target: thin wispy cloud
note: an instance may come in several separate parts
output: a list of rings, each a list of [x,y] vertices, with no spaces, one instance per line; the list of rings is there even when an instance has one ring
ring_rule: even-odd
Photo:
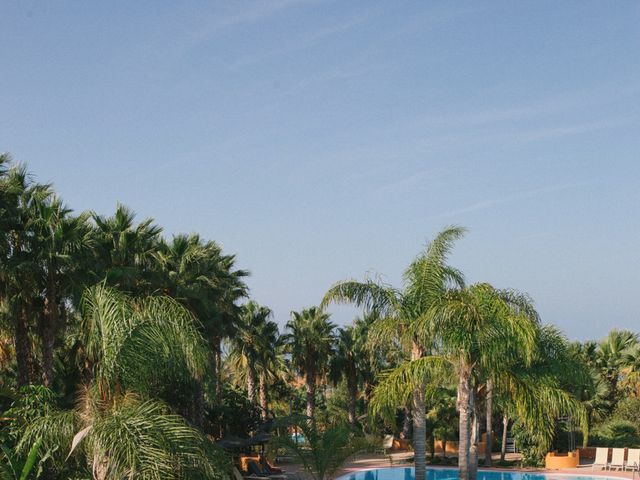
[[[217,32],[224,29],[241,25],[246,24],[254,23],[266,20],[291,8],[317,2],[317,0],[268,0],[248,3],[244,2],[233,4],[241,6],[241,9],[230,12],[219,12],[212,16],[199,28],[192,31],[191,36],[197,39],[205,39]]]
[[[387,194],[401,191],[405,192],[418,186],[425,185],[427,181],[431,182],[442,173],[432,169],[428,169],[424,170],[418,171],[400,178],[384,185],[376,189],[374,193],[381,194]]]
[[[539,188],[523,191],[511,195],[480,201],[430,217],[432,219],[441,219],[487,209],[503,204],[537,197],[544,194],[554,193],[583,187],[586,183],[569,183]]]
[[[521,142],[532,142],[569,136],[585,134],[635,123],[639,117],[626,117],[624,118],[614,118],[591,122],[579,123],[571,125],[562,125],[551,127],[518,132],[511,136],[513,140]]]
[[[220,8],[220,4],[215,4],[215,9],[211,12],[201,15],[194,20],[191,25],[183,29],[180,34],[171,38],[171,42],[163,47],[163,57],[170,57],[175,60],[180,58],[193,49],[211,40],[215,35],[235,27],[240,27],[267,21],[279,15],[283,15],[293,9],[316,3],[319,0],[259,0],[261,1],[229,3],[231,8]]]
[[[249,66],[275,58],[299,52],[319,44],[330,37],[343,33],[361,25],[365,24],[379,12],[371,12],[367,14],[360,14],[344,22],[325,27],[306,34],[305,36],[294,41],[289,40],[285,46],[244,56],[240,58],[228,65],[229,70],[235,70]]]
[[[410,120],[410,124],[417,125],[423,128],[430,127],[455,128],[482,126],[500,123],[563,115],[569,112],[592,107],[617,101],[640,94],[640,88],[635,83],[626,87],[614,86],[604,86],[592,89],[579,91],[562,92],[541,98],[536,101],[531,101],[518,105],[506,106],[502,108],[479,109],[474,111],[448,112],[430,112],[419,115]],[[408,124],[404,123],[395,125],[396,128],[406,128]]]

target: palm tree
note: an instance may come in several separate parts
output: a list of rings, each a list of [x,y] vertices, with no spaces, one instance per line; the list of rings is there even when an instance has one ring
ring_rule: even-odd
[[[619,399],[619,381],[622,377],[623,370],[627,367],[628,361],[628,353],[639,343],[637,335],[629,331],[612,330],[606,338],[598,344],[596,359],[596,365],[599,369],[603,377],[609,386],[609,400],[611,411],[613,411]]]
[[[71,297],[74,289],[78,282],[82,267],[78,263],[90,247],[88,213],[72,217],[71,212],[56,195],[51,194],[36,199],[31,206],[30,225],[36,247],[33,252],[40,267],[39,281],[42,294],[42,310],[39,316],[39,328],[42,345],[42,371],[44,386],[52,385],[54,373],[53,369],[54,345],[60,329],[64,326],[65,300]]]
[[[316,384],[320,376],[325,373],[328,366],[328,361],[332,352],[335,338],[334,331],[335,325],[329,321],[330,315],[315,307],[310,307],[299,312],[291,311],[291,319],[286,325],[290,332],[285,338],[293,361],[299,372],[304,375],[306,387],[306,414],[311,424],[315,424],[315,404]]]
[[[527,315],[514,315],[505,303],[501,302],[491,287],[487,285],[474,285],[458,292],[451,292],[437,305],[431,308],[425,328],[432,328],[437,332],[442,351],[450,361],[458,377],[459,445],[459,461],[460,479],[465,480],[474,479],[477,469],[477,428],[472,429],[472,420],[477,418],[474,380],[481,368],[490,371],[499,369],[499,363],[509,358],[508,354],[518,349],[524,358],[531,358],[535,342],[535,325]]]
[[[248,398],[252,404],[257,404],[258,372],[258,362],[265,357],[269,348],[268,342],[271,338],[265,338],[264,334],[267,327],[267,322],[272,313],[268,307],[262,306],[251,300],[243,307],[236,326],[236,333],[231,339],[231,350],[229,354],[229,361],[235,365],[235,372],[243,372],[246,382]]]
[[[175,301],[166,297],[152,297],[134,300],[103,286],[88,289],[83,299],[81,333],[84,352],[92,366],[93,380],[80,400],[76,412],[44,408],[38,410],[40,416],[27,423],[20,447],[27,448],[41,438],[45,450],[70,455],[84,454],[96,480],[111,478],[131,478],[154,479],[221,478],[222,457],[207,439],[161,401],[153,399],[168,385],[179,386],[184,378],[201,381],[206,371],[207,355],[204,339],[200,335],[191,315]],[[65,444],[69,449],[63,453],[58,447]]]
[[[526,428],[529,438],[534,441],[537,448],[533,452],[536,463],[541,462],[551,445],[555,432],[557,419],[566,416],[576,423],[588,434],[587,425],[587,412],[579,398],[576,394],[584,384],[590,381],[589,369],[575,354],[567,339],[554,327],[546,325],[538,325],[534,354],[530,363],[520,360],[513,363],[505,361],[500,370],[493,373],[496,394],[503,409],[509,416],[517,419],[518,423]]]
[[[625,354],[625,366],[624,370],[625,378],[624,382],[626,386],[636,397],[640,398],[640,342],[637,343],[627,348]]]
[[[456,393],[454,388],[443,388],[434,392],[432,407],[427,413],[427,419],[433,426],[433,433],[432,437],[434,441],[438,439],[442,441],[442,447],[445,458],[446,456],[446,448],[447,440],[453,440],[455,431],[455,423],[457,415],[456,408]],[[432,453],[435,455],[435,446],[434,444]]]
[[[424,318],[426,328],[434,328],[442,355],[452,366],[458,378],[459,442],[459,466],[461,479],[475,479],[477,471],[478,412],[477,407],[477,393],[484,382],[491,381],[493,389],[510,400],[515,411],[530,429],[537,429],[542,440],[551,438],[555,419],[559,414],[576,412],[582,421],[582,412],[577,401],[559,383],[558,371],[569,357],[563,355],[561,361],[554,361],[566,342],[554,331],[540,327],[538,316],[527,296],[511,291],[499,291],[487,284],[477,284],[458,291],[449,292]]]
[[[114,215],[110,217],[103,216],[93,213],[92,218],[95,225],[93,235],[95,258],[94,274],[97,281],[104,279],[108,285],[117,287],[123,291],[136,294],[150,294],[152,289],[148,276],[152,270],[153,253],[157,250],[162,229],[153,223],[153,218],[146,219],[135,225],[135,213],[124,205],[118,204]]]
[[[572,356],[583,368],[587,370],[587,378],[575,388],[575,395],[584,407],[586,414],[586,428],[583,428],[583,447],[588,447],[590,430],[594,424],[604,419],[610,410],[610,401],[609,382],[605,380],[597,366],[598,344],[594,342],[574,342],[569,347]]]
[[[35,379],[35,364],[31,338],[32,325],[37,314],[40,291],[38,281],[41,269],[36,256],[38,248],[30,225],[32,221],[32,207],[34,203],[51,195],[51,191],[48,185],[40,185],[33,182],[24,166],[17,165],[7,169],[1,179],[3,226],[1,248],[3,256],[0,266],[0,301],[6,314],[10,330],[14,337],[17,368],[17,385],[26,385]],[[2,157],[2,166],[9,164],[7,157]]]
[[[329,426],[321,430],[303,419],[299,421],[295,418],[286,418],[277,425],[288,427],[284,430],[289,432],[291,427],[299,429],[305,440],[304,445],[294,441],[289,434],[275,438],[276,447],[283,447],[294,455],[299,461],[312,480],[325,480],[332,477],[343,465],[346,460],[359,450],[365,446],[361,439],[354,435],[354,433],[347,425],[341,424]]]
[[[170,242],[162,241],[153,255],[155,262],[153,283],[161,292],[174,298],[190,310],[203,325],[212,350],[211,367],[215,383],[216,401],[221,397],[221,340],[233,334],[240,309],[236,303],[247,294],[247,288],[243,280],[249,272],[235,268],[235,256],[223,254],[221,247],[215,241],[203,241],[198,234],[174,236]]]
[[[431,353],[433,348],[433,330],[421,328],[420,320],[434,303],[439,302],[449,289],[462,286],[464,282],[462,274],[457,270],[447,265],[446,261],[455,241],[464,235],[465,229],[458,227],[449,227],[438,234],[422,253],[407,268],[404,275],[404,284],[401,290],[370,280],[359,282],[354,280],[341,282],[333,286],[324,296],[322,307],[332,302],[343,303],[353,303],[369,312],[375,312],[380,317],[372,325],[370,335],[372,343],[392,342],[397,347],[408,353],[408,357],[413,361]],[[412,404],[416,478],[423,479],[425,474],[426,433],[425,412],[425,384],[428,378],[425,371],[421,371],[424,375],[415,374],[409,383],[405,382],[400,390],[380,388],[376,390],[378,410],[406,405],[410,400]],[[395,374],[399,375],[405,370],[398,370]]]
[[[262,341],[258,344],[256,368],[257,368],[259,387],[259,401],[262,419],[266,421],[269,411],[269,383],[280,379],[284,380],[287,376],[287,370],[283,355],[283,339],[279,332],[278,324],[272,321],[266,321],[258,328],[258,334]]]
[[[343,327],[338,329],[337,339],[334,353],[331,358],[330,366],[331,378],[336,385],[343,377],[346,382],[348,397],[348,421],[352,429],[356,424],[356,405],[358,390],[358,363],[361,352],[357,350],[358,346],[358,340],[356,328],[353,326]]]

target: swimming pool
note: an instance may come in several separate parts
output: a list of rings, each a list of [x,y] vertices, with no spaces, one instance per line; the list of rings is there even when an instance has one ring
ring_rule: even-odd
[[[607,477],[599,476],[555,474],[551,473],[544,474],[538,473],[516,472],[478,470],[477,480],[595,480],[607,480]],[[392,467],[355,472],[341,476],[336,480],[415,480],[414,467]],[[455,468],[427,468],[426,480],[458,480],[458,470]]]

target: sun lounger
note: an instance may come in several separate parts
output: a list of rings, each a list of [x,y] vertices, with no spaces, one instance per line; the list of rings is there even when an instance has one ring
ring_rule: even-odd
[[[233,476],[234,480],[257,480],[262,478],[254,475],[242,475],[239,470],[235,467],[233,467]]]
[[[627,454],[627,460],[625,466],[625,470],[640,471],[640,449],[628,449]]]
[[[383,455],[387,455],[388,453],[393,447],[394,436],[392,435],[385,435],[382,441],[380,448],[376,449],[376,453],[382,454]]]
[[[623,470],[625,467],[624,455],[625,455],[625,448],[612,448],[612,459],[608,466],[610,470],[613,469],[619,469]]]
[[[271,474],[266,470],[256,461],[248,461],[248,472],[256,477],[263,478],[268,478],[274,480],[287,480],[289,477],[283,474]]]
[[[592,465],[592,469],[593,471],[596,467],[600,467],[600,469],[605,469],[608,465],[608,448],[599,447],[596,449],[596,453],[594,462]]]

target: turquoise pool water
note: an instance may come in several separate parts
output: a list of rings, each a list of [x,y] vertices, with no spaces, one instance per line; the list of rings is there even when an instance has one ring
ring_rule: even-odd
[[[596,477],[588,476],[552,474],[488,471],[478,470],[477,480],[595,480],[604,480],[602,476]],[[339,480],[415,480],[414,468],[410,467],[393,467],[356,472],[339,477]],[[455,480],[459,477],[457,469],[451,468],[427,468],[426,480]]]

